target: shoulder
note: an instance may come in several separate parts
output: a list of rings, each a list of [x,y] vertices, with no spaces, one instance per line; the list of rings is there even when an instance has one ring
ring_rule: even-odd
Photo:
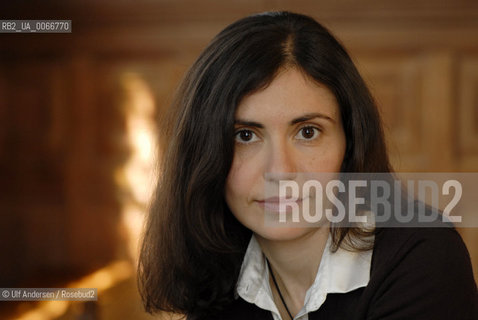
[[[372,272],[377,271],[381,268],[395,268],[399,266],[410,264],[419,264],[429,270],[433,267],[438,270],[442,263],[446,263],[446,269],[463,269],[463,271],[471,271],[471,266],[469,254],[463,241],[456,229],[448,227],[426,227],[424,228],[393,228],[383,229],[378,232],[374,248],[372,264]],[[431,262],[438,263],[438,265],[430,265]]]
[[[426,319],[436,317],[435,319],[475,319],[477,310],[478,296],[476,285],[474,279],[469,255],[465,245],[457,231],[453,228],[447,227],[429,227],[425,228],[395,228],[383,229],[377,234],[372,261],[371,276],[366,295],[374,307],[367,312],[376,316],[371,318],[389,319],[383,315],[390,314],[391,310],[399,310],[399,318]]]

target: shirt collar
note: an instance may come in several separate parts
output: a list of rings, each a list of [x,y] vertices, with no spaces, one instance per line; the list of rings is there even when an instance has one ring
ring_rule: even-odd
[[[305,314],[318,310],[325,300],[327,293],[346,293],[367,285],[370,278],[370,270],[372,250],[361,252],[353,252],[340,248],[335,252],[330,252],[331,240],[330,234],[321,259],[317,274],[314,282],[307,292],[302,310],[297,314],[296,318],[300,317]],[[256,305],[264,310],[268,310],[278,315],[279,313],[273,301],[271,289],[269,283],[269,274],[266,260],[256,239],[253,234],[250,241],[244,257],[236,288],[236,297],[239,296],[248,302]]]

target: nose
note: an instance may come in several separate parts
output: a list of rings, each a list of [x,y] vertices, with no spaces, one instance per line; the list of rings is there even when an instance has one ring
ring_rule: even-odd
[[[280,142],[271,143],[268,152],[266,169],[264,173],[264,177],[266,181],[291,180],[295,179],[296,175],[297,175],[296,158],[298,155],[294,150],[293,146],[289,145],[286,141]]]

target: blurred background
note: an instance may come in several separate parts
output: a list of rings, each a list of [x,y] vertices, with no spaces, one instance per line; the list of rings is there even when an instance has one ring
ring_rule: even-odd
[[[385,124],[392,161],[397,171],[440,172],[478,172],[478,2],[473,0],[330,0],[239,0],[235,1],[191,0],[73,1],[18,1],[0,4],[0,19],[72,19],[72,34],[0,34],[0,287],[98,287],[99,301],[87,303],[56,302],[0,303],[0,319],[153,319],[143,312],[135,282],[135,266],[138,250],[138,239],[156,173],[156,145],[161,139],[161,128],[156,127],[157,120],[168,106],[181,77],[211,38],[227,25],[244,15],[271,10],[290,10],[311,15],[328,27],[346,46],[377,99]],[[475,275],[478,280],[478,229],[460,229],[472,257]]]

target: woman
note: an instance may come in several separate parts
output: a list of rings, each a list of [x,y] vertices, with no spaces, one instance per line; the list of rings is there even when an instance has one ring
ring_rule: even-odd
[[[162,164],[163,171],[146,227],[139,265],[139,284],[147,312],[168,311],[184,314],[191,319],[476,319],[477,292],[466,248],[455,230],[450,228],[375,228],[371,230],[357,225],[347,227],[325,222],[310,226],[289,225],[278,227],[266,223],[267,216],[280,214],[279,198],[266,196],[267,191],[278,187],[280,179],[296,179],[297,173],[336,172],[391,172],[378,112],[367,88],[347,53],[326,29],[309,17],[287,12],[273,12],[251,16],[237,21],[218,34],[189,71],[177,95],[167,136],[167,146]]]

